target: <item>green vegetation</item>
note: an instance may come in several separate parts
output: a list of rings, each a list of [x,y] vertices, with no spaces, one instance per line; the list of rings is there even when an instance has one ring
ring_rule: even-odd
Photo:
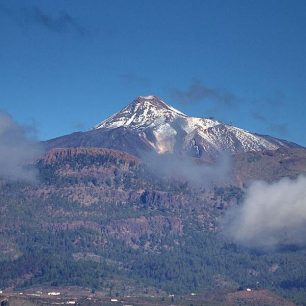
[[[215,288],[223,289],[254,288],[270,288],[302,305],[306,298],[306,250],[302,248],[286,248],[265,252],[243,248],[225,239],[216,229],[211,230],[209,226],[223,211],[222,203],[237,203],[243,196],[242,190],[233,186],[216,188],[212,191],[202,190],[196,194],[186,183],[156,182],[154,175],[147,175],[144,169],[131,162],[132,171],[123,170],[117,159],[94,159],[83,156],[70,165],[68,160],[63,161],[66,168],[68,163],[73,170],[80,169],[93,164],[111,168],[115,164],[117,168],[111,170],[112,176],[94,175],[86,177],[60,176],[56,173],[63,168],[57,164],[47,165],[39,164],[41,184],[33,186],[16,183],[2,183],[0,191],[0,228],[1,232],[0,249],[0,288],[16,285],[21,288],[37,285],[56,286],[76,285],[88,287],[94,290],[102,288],[111,292],[117,282],[152,288],[170,293],[187,294]],[[110,186],[118,193],[111,194],[112,202],[99,200],[89,205],[70,200],[64,193],[56,193],[60,188],[74,186],[76,191],[84,186],[96,185],[102,194],[108,192]],[[35,192],[43,190],[53,187],[51,194],[47,197]],[[140,190],[135,196],[134,190]]]

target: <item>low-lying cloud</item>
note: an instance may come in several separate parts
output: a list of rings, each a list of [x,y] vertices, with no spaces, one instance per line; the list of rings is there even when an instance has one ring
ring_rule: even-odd
[[[250,247],[274,247],[280,245],[306,245],[306,176],[300,176],[293,180],[286,178],[271,184],[261,181],[254,182],[248,189],[244,200],[240,207],[228,212],[225,228],[226,233],[237,242]]]
[[[228,177],[231,167],[231,163],[230,156],[225,153],[220,155],[214,163],[208,164],[198,159],[185,156],[179,156],[175,154],[167,155],[159,155],[147,153],[142,155],[142,159],[152,172],[156,174],[157,176],[168,179],[176,179],[188,182],[192,187],[205,187],[214,184],[224,182]]]
[[[36,171],[32,163],[42,154],[42,146],[37,142],[29,137],[29,129],[26,127],[22,127],[15,122],[10,115],[4,112],[0,111],[0,178],[7,180],[15,181],[19,180],[31,182],[36,181]]]

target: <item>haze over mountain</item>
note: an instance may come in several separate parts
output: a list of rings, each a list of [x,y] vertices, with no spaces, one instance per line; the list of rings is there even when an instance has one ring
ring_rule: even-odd
[[[215,156],[217,152],[227,152],[232,154],[252,151],[275,150],[281,148],[290,148],[299,147],[299,145],[283,140],[268,136],[256,134],[211,118],[202,118],[190,117],[169,105],[155,96],[139,96],[124,108],[95,126],[92,130],[85,132],[79,132],[49,140],[46,145],[50,148],[55,147],[104,147],[122,150],[140,156],[143,152],[152,151],[158,154],[178,154],[211,159]]]

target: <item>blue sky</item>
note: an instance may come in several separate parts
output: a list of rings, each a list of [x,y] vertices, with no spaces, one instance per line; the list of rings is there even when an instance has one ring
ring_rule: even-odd
[[[157,95],[168,103],[190,115],[202,117],[214,117],[249,130],[282,138],[306,145],[306,1],[256,0],[207,1],[203,0],[146,0],[50,1],[10,1],[0,0],[0,109],[10,113],[19,124],[36,125],[38,139],[47,139],[76,131],[89,129],[140,95]]]

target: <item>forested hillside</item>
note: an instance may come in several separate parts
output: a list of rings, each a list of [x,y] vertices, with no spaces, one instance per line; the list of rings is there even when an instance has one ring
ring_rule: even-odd
[[[226,210],[239,204],[244,196],[244,188],[251,178],[246,166],[241,164],[266,168],[266,174],[273,181],[273,165],[267,161],[272,154],[251,154],[241,158],[231,181],[220,186],[194,186],[182,178],[173,179],[159,176],[138,159],[128,154],[108,149],[88,148],[55,149],[48,152],[36,165],[39,172],[39,180],[32,184],[1,181],[0,194],[1,208],[0,221],[0,287],[26,288],[35,285],[56,286],[74,285],[121,294],[128,294],[147,291],[184,294],[217,288],[223,290],[245,288],[268,288],[301,304],[305,301],[306,269],[306,249],[297,245],[286,245],[265,251],[240,246],[223,234],[221,221]],[[301,167],[296,165],[305,161],[305,151],[296,149],[296,151],[272,153],[280,159],[277,165],[280,175],[288,173],[293,176],[299,175]],[[266,167],[266,163],[270,164],[271,170]]]

